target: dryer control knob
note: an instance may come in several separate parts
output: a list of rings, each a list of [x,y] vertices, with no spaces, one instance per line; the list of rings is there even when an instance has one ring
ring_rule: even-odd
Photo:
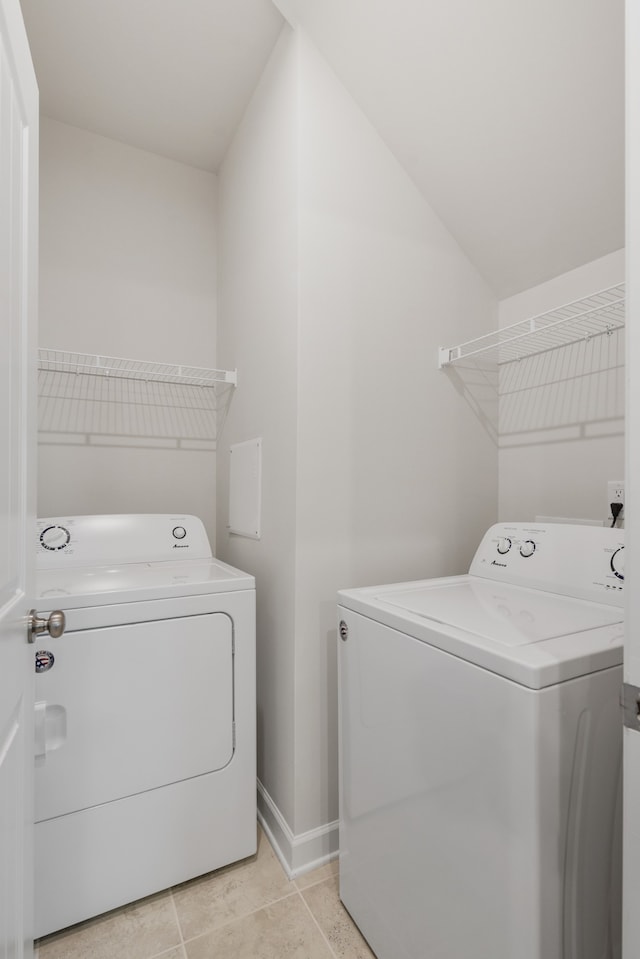
[[[499,539],[497,546],[498,553],[502,554],[506,554],[510,549],[512,545],[511,539],[504,537]]]
[[[611,558],[611,568],[615,576],[619,579],[624,581],[624,546],[615,551]]]
[[[186,537],[186,530],[183,526],[178,526],[173,529],[173,534],[174,538],[178,539],[182,539]]]
[[[536,545],[534,541],[528,540],[523,542],[520,548],[520,555],[526,558],[532,556],[536,549]]]
[[[44,528],[40,535],[40,542],[43,547],[48,550],[61,550],[67,547],[70,541],[71,537],[69,530],[63,526],[55,525]]]

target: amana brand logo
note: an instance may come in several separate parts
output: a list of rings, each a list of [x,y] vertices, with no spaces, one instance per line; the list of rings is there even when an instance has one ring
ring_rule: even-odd
[[[189,548],[189,544],[181,544],[175,543],[174,545],[173,543],[173,548]]]
[[[500,567],[507,568],[507,564],[498,562],[496,560],[492,560],[491,566],[492,565]]]

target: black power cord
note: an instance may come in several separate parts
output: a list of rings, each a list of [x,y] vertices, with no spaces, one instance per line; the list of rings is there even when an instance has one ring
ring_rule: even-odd
[[[610,504],[611,513],[613,520],[611,524],[611,528],[615,528],[617,520],[623,508],[623,504],[619,502],[615,502]]]

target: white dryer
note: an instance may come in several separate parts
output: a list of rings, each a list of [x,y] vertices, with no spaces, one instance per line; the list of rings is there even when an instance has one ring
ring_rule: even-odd
[[[36,637],[36,744],[35,805],[36,936],[41,936],[255,853],[256,845],[255,630],[255,583],[253,577],[213,559],[203,524],[194,516],[148,514],[58,517],[38,520],[37,585],[39,614],[59,608],[66,614],[66,631],[57,639],[45,634]]]
[[[620,955],[620,777],[622,730],[619,701],[622,681],[624,542],[622,531],[584,526],[500,524],[487,531],[467,575],[339,592],[340,759],[340,895],[379,959],[611,959]]]

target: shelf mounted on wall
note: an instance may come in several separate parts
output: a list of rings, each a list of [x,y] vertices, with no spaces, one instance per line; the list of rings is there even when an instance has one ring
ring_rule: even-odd
[[[438,368],[464,363],[468,359],[483,356],[498,366],[520,360],[526,357],[602,335],[610,335],[625,326],[625,291],[624,284],[618,284],[565,305],[452,347],[439,348]]]
[[[192,386],[213,387],[221,383],[237,386],[237,370],[228,371],[129,359],[40,348],[38,352],[38,370],[45,372],[73,373],[113,377],[150,382],[161,382]]]
[[[38,352],[39,386],[39,442],[99,445],[153,445],[186,449],[214,449],[237,383],[237,372],[40,348]]]

